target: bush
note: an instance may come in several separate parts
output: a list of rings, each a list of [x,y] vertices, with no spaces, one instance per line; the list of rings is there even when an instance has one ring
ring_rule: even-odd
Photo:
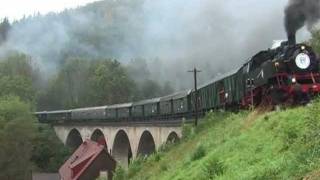
[[[164,153],[169,151],[169,150],[180,142],[178,139],[176,142],[168,142],[164,144],[161,145],[158,149],[158,153],[161,153],[159,154]]]
[[[205,156],[206,154],[206,153],[205,149],[203,145],[198,145],[196,149],[193,153],[191,157],[192,162],[193,161],[198,160]]]
[[[31,160],[39,169],[39,171],[44,172],[57,172],[59,168],[68,157],[70,156],[71,152],[69,148],[63,145],[63,143],[59,140],[54,131],[53,128],[48,125],[41,124],[37,124],[37,129],[35,138],[33,140],[33,147]]]
[[[280,173],[279,169],[275,169],[277,168],[273,169],[265,169],[264,172],[263,172],[260,174],[254,177],[255,180],[259,180],[274,179],[282,179],[280,175],[279,177],[279,171]]]
[[[168,169],[168,168],[167,164],[163,163],[160,165],[161,172],[162,171],[167,171]]]
[[[128,177],[130,178],[134,176],[141,170],[144,160],[142,157],[138,156],[137,158],[133,160],[129,166],[128,171]]]
[[[155,153],[151,155],[150,155],[149,159],[150,161],[159,162],[160,161],[162,157],[162,153],[161,152],[157,152]]]
[[[225,171],[225,167],[223,163],[224,162],[219,161],[219,160],[215,158],[211,160],[210,159],[206,165],[205,163],[205,171],[207,175],[207,179],[215,179],[216,175],[217,176],[223,175]]]
[[[21,101],[18,97],[11,96],[7,97],[0,98],[0,170],[0,179],[6,180],[7,179],[28,179],[27,177],[29,176],[32,164],[30,160],[32,152],[32,139],[34,138],[36,129],[35,126],[35,120],[30,110],[31,109],[29,105]]]
[[[120,166],[117,166],[116,170],[115,171],[113,176],[113,180],[127,180],[128,178],[128,176],[126,170]]]
[[[184,139],[188,139],[192,137],[195,133],[194,132],[194,127],[190,124],[185,124],[185,122],[182,126],[182,138]]]

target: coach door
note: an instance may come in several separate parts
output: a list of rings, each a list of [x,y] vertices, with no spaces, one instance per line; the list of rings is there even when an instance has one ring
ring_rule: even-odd
[[[218,93],[220,105],[224,105],[226,102],[226,96],[225,89],[223,81],[220,81],[218,84]]]

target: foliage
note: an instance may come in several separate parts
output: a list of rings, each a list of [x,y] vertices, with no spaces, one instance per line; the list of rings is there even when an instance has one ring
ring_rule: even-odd
[[[225,167],[222,161],[217,160],[219,159],[214,158],[209,160],[207,161],[209,162],[204,163],[204,170],[206,174],[208,180],[211,180],[217,178],[217,176],[219,176],[223,175],[225,171]]]
[[[35,120],[33,116],[30,112],[30,106],[24,102],[20,101],[18,97],[10,96],[5,97],[1,97],[0,102],[0,173],[0,179],[5,180],[17,179],[18,180],[28,179],[30,175],[31,168],[32,164],[31,165],[30,159],[32,152],[32,140],[35,135]]]
[[[306,177],[311,177],[314,179],[319,179],[320,157],[320,122],[319,120],[320,98],[311,104],[305,107],[290,108],[281,111],[260,113],[256,112],[220,113],[217,112],[209,113],[205,119],[200,121],[199,127],[195,128],[193,137],[184,139],[178,144],[163,154],[158,162],[146,160],[141,169],[132,179],[159,179],[163,180],[168,179],[198,179],[202,180],[215,179],[221,180],[238,179],[302,179]]]
[[[310,34],[312,34],[312,38],[311,38],[309,43],[317,53],[320,53],[320,30],[315,30]]]
[[[107,104],[113,104],[130,101],[133,97],[133,90],[135,87],[133,80],[129,77],[125,69],[118,61],[114,60],[113,61],[107,60],[109,61],[102,61],[98,62],[93,65],[93,75],[88,79],[91,83],[91,89],[90,99],[93,99],[94,104],[100,105]]]
[[[51,127],[47,125],[39,124],[38,125],[35,138],[33,140],[33,147],[31,160],[37,167],[41,172],[57,172],[57,171],[60,167],[70,155],[70,150],[66,147],[63,144],[57,137],[55,133]]]
[[[187,139],[192,137],[194,134],[194,129],[193,125],[189,124],[183,123],[182,128],[182,135],[183,139]]]
[[[155,72],[150,72],[152,68],[149,67],[151,63],[150,62],[154,63],[156,65],[158,62],[150,60],[149,61],[148,63],[146,59],[138,58],[140,59],[135,59],[131,60],[129,64],[127,65],[127,69],[130,76],[133,78],[137,85],[136,99],[144,99],[157,97],[167,95],[174,92],[174,90],[171,86],[171,85],[168,81],[161,86],[158,81],[153,80],[159,78],[152,77],[152,74],[155,74]]]
[[[51,80],[47,89],[43,90],[40,94],[38,105],[39,109],[56,109],[69,108],[93,106],[122,103],[137,100],[154,97],[162,95],[165,90],[156,82],[148,79],[140,81],[134,81],[129,74],[130,68],[122,65],[116,60],[108,59],[92,59],[70,58],[65,61],[57,75]],[[170,88],[169,85],[165,85],[164,88]]]
[[[23,54],[15,53],[10,53],[7,57],[0,61],[0,96],[12,95],[20,97],[20,99],[26,102],[31,102],[35,101],[35,95],[36,97],[35,88],[35,84],[37,81],[37,71],[32,67],[32,63],[29,57]]]
[[[15,52],[11,52],[0,61],[0,98],[2,103],[7,103],[6,106],[0,107],[0,114],[6,113],[10,115],[10,117],[5,117],[6,122],[0,126],[0,130],[8,136],[12,132],[7,132],[8,128],[12,126],[15,126],[13,133],[21,133],[16,135],[10,135],[10,138],[3,137],[2,141],[8,141],[17,142],[17,147],[7,147],[12,151],[12,155],[16,157],[21,157],[21,165],[25,165],[25,169],[29,173],[31,166],[27,164],[35,163],[34,164],[37,170],[48,172],[56,172],[69,153],[63,146],[57,138],[51,128],[46,126],[35,123],[31,112],[35,110],[34,109],[37,94],[36,91],[39,81],[38,72],[34,67],[30,58],[26,55]],[[23,146],[25,144],[27,147],[18,148],[20,142]],[[14,166],[9,165],[8,168],[14,169]],[[13,159],[13,161],[17,161],[17,158]],[[3,152],[2,155],[3,155],[8,152]],[[4,142],[0,144],[8,143],[9,142]],[[9,109],[12,112],[8,112]],[[32,120],[32,126],[30,123]]]
[[[138,156],[137,158],[132,161],[129,165],[128,172],[128,178],[133,177],[135,174],[141,170],[144,160],[142,157]]]
[[[125,69],[117,61],[106,59],[97,60],[69,59],[63,66],[58,74],[51,82],[47,90],[40,95],[39,102],[39,108],[46,109],[69,108],[90,106],[94,106],[124,102],[128,101],[133,97],[134,82],[127,74]]]
[[[114,173],[113,180],[127,180],[128,178],[128,176],[126,170],[120,166],[117,166],[115,171]]]
[[[206,155],[206,151],[203,145],[201,145],[201,144],[197,146],[195,150],[191,155],[191,161],[199,160],[200,159]]]
[[[0,24],[0,44],[1,44],[7,40],[8,34],[11,27],[10,23],[9,22],[8,18],[4,18]]]
[[[7,76],[3,76],[1,77],[0,78],[0,96],[13,95],[20,97],[21,99],[22,100],[26,102],[31,102],[35,100],[35,94],[34,90],[32,86],[32,82],[28,79],[21,76],[12,76],[14,77]]]

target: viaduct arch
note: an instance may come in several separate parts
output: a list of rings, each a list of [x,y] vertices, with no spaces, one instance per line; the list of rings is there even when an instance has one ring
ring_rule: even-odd
[[[105,145],[107,149],[108,149],[108,148],[105,137],[104,133],[99,129],[95,129],[92,134],[90,138],[92,140],[101,144]]]
[[[82,144],[83,140],[80,133],[77,129],[72,129],[69,133],[66,139],[66,144],[65,142],[66,146],[67,146],[73,150],[77,149],[81,144]]]
[[[180,125],[161,126],[143,125],[136,126],[132,125],[123,126],[117,125],[106,125],[100,124],[96,125],[74,124],[55,124],[53,126],[56,133],[59,138],[66,146],[76,149],[84,140],[89,139],[96,141],[100,141],[105,142],[106,147],[110,153],[123,167],[127,167],[131,160],[139,156],[148,156],[154,152],[163,144],[171,142],[177,142],[181,138],[182,134],[182,129]]]
[[[116,135],[114,141],[112,149],[112,156],[119,162],[124,166],[128,165],[129,164],[131,159],[132,159],[132,151],[128,135],[127,134],[124,130],[119,130]]]
[[[137,151],[137,155],[140,156],[144,157],[149,155],[155,152],[155,144],[154,139],[152,135],[149,131],[144,131],[141,136],[139,142]]]

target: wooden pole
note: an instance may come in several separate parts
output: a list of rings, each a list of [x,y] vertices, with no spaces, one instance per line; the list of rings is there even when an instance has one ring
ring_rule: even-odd
[[[195,67],[193,70],[187,72],[193,72],[194,74],[194,82],[195,98],[195,120],[194,125],[197,126],[198,124],[198,107],[199,103],[198,100],[198,96],[197,81],[197,73],[202,71],[196,69]]]

